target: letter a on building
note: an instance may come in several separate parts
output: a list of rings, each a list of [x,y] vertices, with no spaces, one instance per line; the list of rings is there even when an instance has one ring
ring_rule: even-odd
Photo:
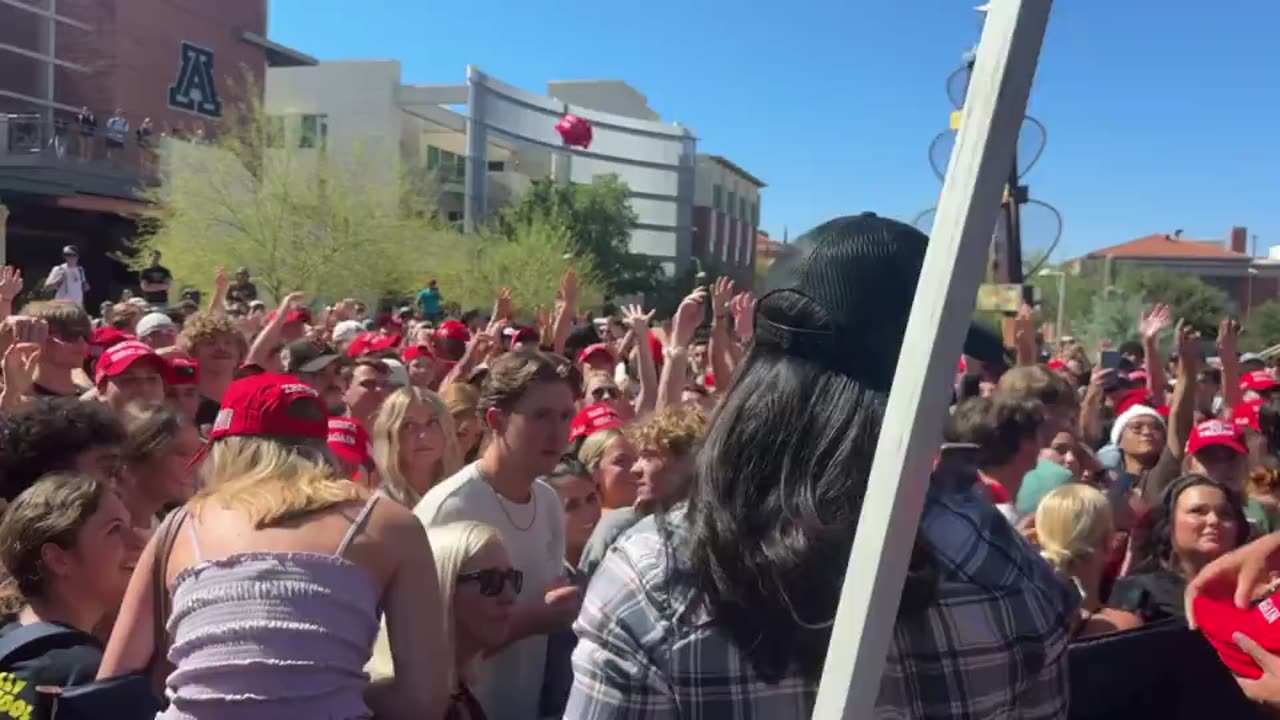
[[[222,113],[222,104],[216,90],[213,69],[214,60],[212,51],[184,41],[181,47],[181,65],[177,80],[169,89],[168,103],[171,107],[214,118],[220,117]]]

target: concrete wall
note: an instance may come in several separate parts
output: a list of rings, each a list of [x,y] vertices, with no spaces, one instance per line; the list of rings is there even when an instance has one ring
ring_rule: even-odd
[[[564,81],[547,83],[547,95],[566,103],[626,117],[652,121],[661,121],[660,115],[648,106],[648,98],[636,89],[623,81],[611,80],[593,81]]]

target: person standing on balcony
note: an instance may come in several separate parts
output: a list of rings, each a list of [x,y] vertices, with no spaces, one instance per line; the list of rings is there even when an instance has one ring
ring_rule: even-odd
[[[129,124],[122,108],[117,108],[111,118],[107,121],[106,130],[107,159],[112,161],[116,152],[123,149],[129,132]]]
[[[55,300],[71,301],[83,309],[84,306],[84,295],[90,288],[84,269],[78,265],[78,249],[73,245],[68,245],[63,248],[64,263],[56,266],[52,269],[44,285],[45,289],[53,289]]]
[[[161,256],[160,251],[152,251],[150,264],[139,273],[142,297],[151,305],[162,307],[167,305],[169,292],[172,280],[172,274],[169,269],[160,264]]]
[[[86,161],[91,159],[93,142],[97,127],[97,119],[87,106],[82,108],[77,117],[80,134],[79,155],[80,159]]]

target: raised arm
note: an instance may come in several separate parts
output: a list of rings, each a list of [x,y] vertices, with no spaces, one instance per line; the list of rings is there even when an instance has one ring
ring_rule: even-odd
[[[574,319],[577,315],[580,296],[580,287],[576,273],[572,267],[566,270],[561,280],[560,289],[561,303],[557,303],[557,310],[554,320],[554,329],[551,345],[556,353],[563,355],[568,338],[572,331]]]
[[[1217,345],[1222,366],[1221,383],[1223,402],[1224,407],[1229,410],[1243,401],[1243,396],[1240,386],[1240,368],[1238,348],[1238,340],[1239,324],[1232,319],[1224,319],[1219,326]]]
[[[730,278],[722,276],[715,281],[712,288],[712,297],[713,315],[709,345],[711,368],[717,384],[729,382],[736,366],[736,357],[733,351],[734,342],[729,328],[730,306],[734,296],[734,284]]]
[[[706,288],[699,287],[683,300],[677,310],[674,317],[659,385],[657,409],[679,405],[687,376],[688,348],[697,327],[703,318],[704,306],[708,299]]]
[[[1140,313],[1138,326],[1140,338],[1144,349],[1144,368],[1147,374],[1147,387],[1152,399],[1151,406],[1158,407],[1165,404],[1166,384],[1163,359],[1159,351],[1158,343],[1161,332],[1169,326],[1171,321],[1171,311],[1170,306],[1156,303],[1150,313]]]
[[[659,383],[655,361],[647,343],[637,344],[636,356],[640,383],[640,391],[635,401],[634,409],[637,417],[653,411],[657,403]],[[629,336],[647,338],[654,311],[647,313],[638,305],[628,305],[623,308],[623,320],[629,328]]]
[[[226,298],[230,283],[230,280],[225,271],[224,267],[220,266],[216,268],[215,279],[215,289],[210,301],[210,305],[208,311],[213,316],[221,317],[226,315]]]
[[[20,268],[5,265],[0,271],[0,323],[12,314],[14,300],[23,288],[23,280]]]
[[[1194,424],[1196,387],[1200,365],[1200,335],[1189,325],[1180,319],[1175,329],[1176,343],[1179,361],[1178,377],[1173,396],[1166,439],[1167,448],[1176,457],[1180,458],[1184,455],[1187,442]]]
[[[282,328],[286,322],[287,316],[294,306],[301,303],[305,296],[301,291],[289,294],[255,339],[246,358],[246,364],[251,364],[267,367],[266,361],[271,350],[280,344]]]

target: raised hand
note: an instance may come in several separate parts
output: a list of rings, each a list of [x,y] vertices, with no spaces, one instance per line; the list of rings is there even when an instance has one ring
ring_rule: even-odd
[[[1216,346],[1219,352],[1219,357],[1225,357],[1236,358],[1239,356],[1238,349],[1238,343],[1239,323],[1231,319],[1224,319],[1219,323],[1218,335],[1216,341]]]
[[[730,304],[730,309],[733,315],[735,333],[742,342],[750,341],[754,333],[754,314],[756,300],[750,291],[744,291],[733,298]]]
[[[491,320],[495,321],[500,320],[510,320],[513,310],[513,296],[511,288],[501,288],[495,299],[494,309]]]
[[[218,293],[225,295],[226,292],[230,285],[230,278],[223,266],[217,266],[215,273],[215,288]]]
[[[1164,329],[1168,328],[1171,322],[1171,309],[1169,305],[1156,303],[1148,313],[1139,312],[1138,325],[1139,336],[1146,341],[1155,340]]]
[[[671,340],[675,347],[688,347],[692,340],[697,327],[703,320],[705,303],[708,299],[707,289],[699,287],[692,292],[682,301],[675,314],[672,325]]]
[[[732,279],[726,276],[720,276],[714,282],[711,289],[711,295],[714,317],[721,318],[727,314],[729,305],[734,296],[734,284]]]
[[[1184,321],[1180,319],[1177,324],[1175,331],[1178,360],[1182,368],[1184,376],[1193,377],[1197,371],[1200,363],[1200,334]]]
[[[23,289],[23,281],[21,271],[19,268],[11,266],[4,266],[0,273],[0,301],[12,302]]]
[[[22,342],[13,345],[4,352],[2,363],[5,383],[4,388],[4,393],[8,398],[15,399],[27,395],[33,387],[41,353],[41,344],[26,342]]]
[[[295,309],[301,307],[305,299],[305,292],[301,291],[296,291],[287,295],[282,302],[280,312],[283,314]]]
[[[571,266],[565,272],[561,280],[559,297],[570,307],[576,308],[580,297],[580,283],[575,271]]]
[[[1023,303],[1015,319],[1015,340],[1024,342],[1034,338],[1035,332],[1035,328],[1034,324],[1035,314],[1034,309],[1029,305]]]
[[[652,310],[646,313],[640,305],[631,304],[623,307],[623,323],[630,327],[636,337],[642,337],[646,336],[656,310]]]

